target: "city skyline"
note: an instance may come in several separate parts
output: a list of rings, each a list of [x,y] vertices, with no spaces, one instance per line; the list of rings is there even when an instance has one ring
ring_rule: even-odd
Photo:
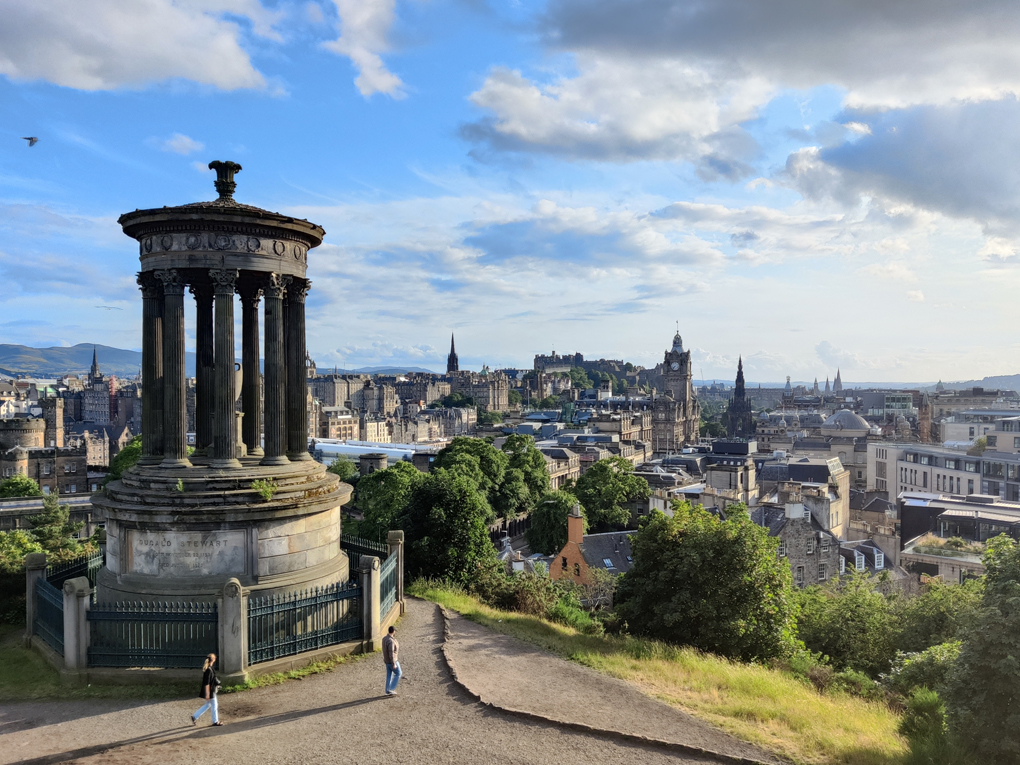
[[[136,249],[115,223],[123,211],[213,198],[210,159],[239,161],[238,200],[321,223],[328,237],[309,259],[308,347],[322,368],[412,365],[442,370],[452,330],[464,366],[527,367],[535,353],[570,352],[655,365],[679,323],[698,378],[732,381],[740,355],[749,380],[808,379],[839,367],[847,381],[964,380],[1011,373],[1012,327],[1020,313],[1009,287],[1017,261],[1016,175],[1010,128],[1018,111],[1018,22],[995,1],[921,14],[912,3],[893,2],[886,11],[788,2],[760,17],[725,1],[689,11],[684,27],[665,23],[662,2],[434,3],[350,2],[144,1],[128,9],[87,2],[94,12],[69,14],[61,3],[13,6],[0,36],[7,57],[0,64],[0,297],[9,310],[0,325],[6,342],[38,346],[99,342],[117,347],[140,348]]]

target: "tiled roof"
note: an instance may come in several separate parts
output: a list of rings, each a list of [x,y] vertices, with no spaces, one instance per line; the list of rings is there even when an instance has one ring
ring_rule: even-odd
[[[626,573],[633,565],[630,541],[631,531],[624,531],[585,535],[582,540],[581,551],[587,564],[591,567],[603,568],[613,573]],[[605,562],[608,558],[613,566],[606,566]]]

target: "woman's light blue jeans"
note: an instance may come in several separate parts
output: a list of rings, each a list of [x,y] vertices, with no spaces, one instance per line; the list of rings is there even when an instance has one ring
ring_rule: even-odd
[[[218,713],[218,703],[217,696],[213,695],[193,716],[196,721],[207,711],[211,709],[212,717],[212,722],[215,724],[219,722]]]

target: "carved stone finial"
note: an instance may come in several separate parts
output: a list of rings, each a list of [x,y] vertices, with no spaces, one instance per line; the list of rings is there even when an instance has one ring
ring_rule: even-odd
[[[234,181],[234,174],[243,170],[241,165],[231,161],[221,161],[217,160],[209,163],[208,167],[217,173],[217,179],[214,184],[219,196],[219,200],[232,200],[236,185]]]

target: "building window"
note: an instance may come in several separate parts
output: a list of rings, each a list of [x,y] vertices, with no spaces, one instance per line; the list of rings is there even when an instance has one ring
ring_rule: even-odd
[[[580,567],[579,563],[575,563],[574,566],[574,576],[576,577],[580,577]]]
[[[813,555],[814,551],[814,539],[808,539],[806,546],[806,555]]]
[[[970,426],[969,431],[969,436],[970,438],[974,438],[975,434],[975,428]]]
[[[783,558],[781,557],[786,557],[787,553],[786,547],[786,543],[784,540],[780,540],[777,553],[778,557]]]
[[[839,574],[845,574],[845,567],[846,559],[840,555],[839,562]]]
[[[43,467],[43,473],[45,476],[49,476],[51,472],[51,468],[50,464],[46,463]]]
[[[802,586],[804,584],[805,566],[797,566],[795,574],[795,583]]]
[[[562,559],[562,567],[565,571],[568,567],[568,562],[567,557],[563,556]]]
[[[47,485],[43,486],[42,487],[42,491],[44,495],[49,495],[50,493],[50,487]]]
[[[927,455],[921,455],[920,458],[920,464],[925,465],[929,465],[930,463],[930,457]]]
[[[953,459],[945,459],[945,468],[948,469],[953,470],[958,468],[957,464],[957,460]]]
[[[997,446],[997,436],[986,436],[986,445],[989,447],[993,447]]]
[[[826,564],[820,563],[818,567],[818,580],[822,581],[826,580],[827,576],[827,569]]]
[[[70,484],[70,488],[69,489],[70,493],[76,493],[77,489],[77,485],[75,484]]]
[[[855,566],[857,571],[863,571],[865,568],[865,558],[863,554],[859,552],[855,552]]]
[[[876,550],[875,557],[875,569],[879,570],[884,568],[884,553]]]
[[[820,552],[824,554],[829,553],[830,549],[830,542],[826,537],[821,543],[821,547]]]
[[[923,483],[923,488],[927,488],[928,486],[928,475],[926,472],[922,475]]]
[[[65,462],[64,469],[65,474],[69,473],[70,471],[70,464],[66,463]]]
[[[861,480],[862,478],[863,480],[863,474],[861,470],[858,470],[857,473],[857,479]]]
[[[72,473],[76,473],[77,465],[77,463],[71,463],[71,471]]]
[[[968,462],[964,464],[964,471],[973,473],[977,472],[977,463]]]
[[[98,485],[97,483],[93,483],[91,486],[91,492],[96,492],[98,489]]]
[[[603,563],[606,568],[614,568],[614,565],[611,559],[607,558],[603,558]]]

